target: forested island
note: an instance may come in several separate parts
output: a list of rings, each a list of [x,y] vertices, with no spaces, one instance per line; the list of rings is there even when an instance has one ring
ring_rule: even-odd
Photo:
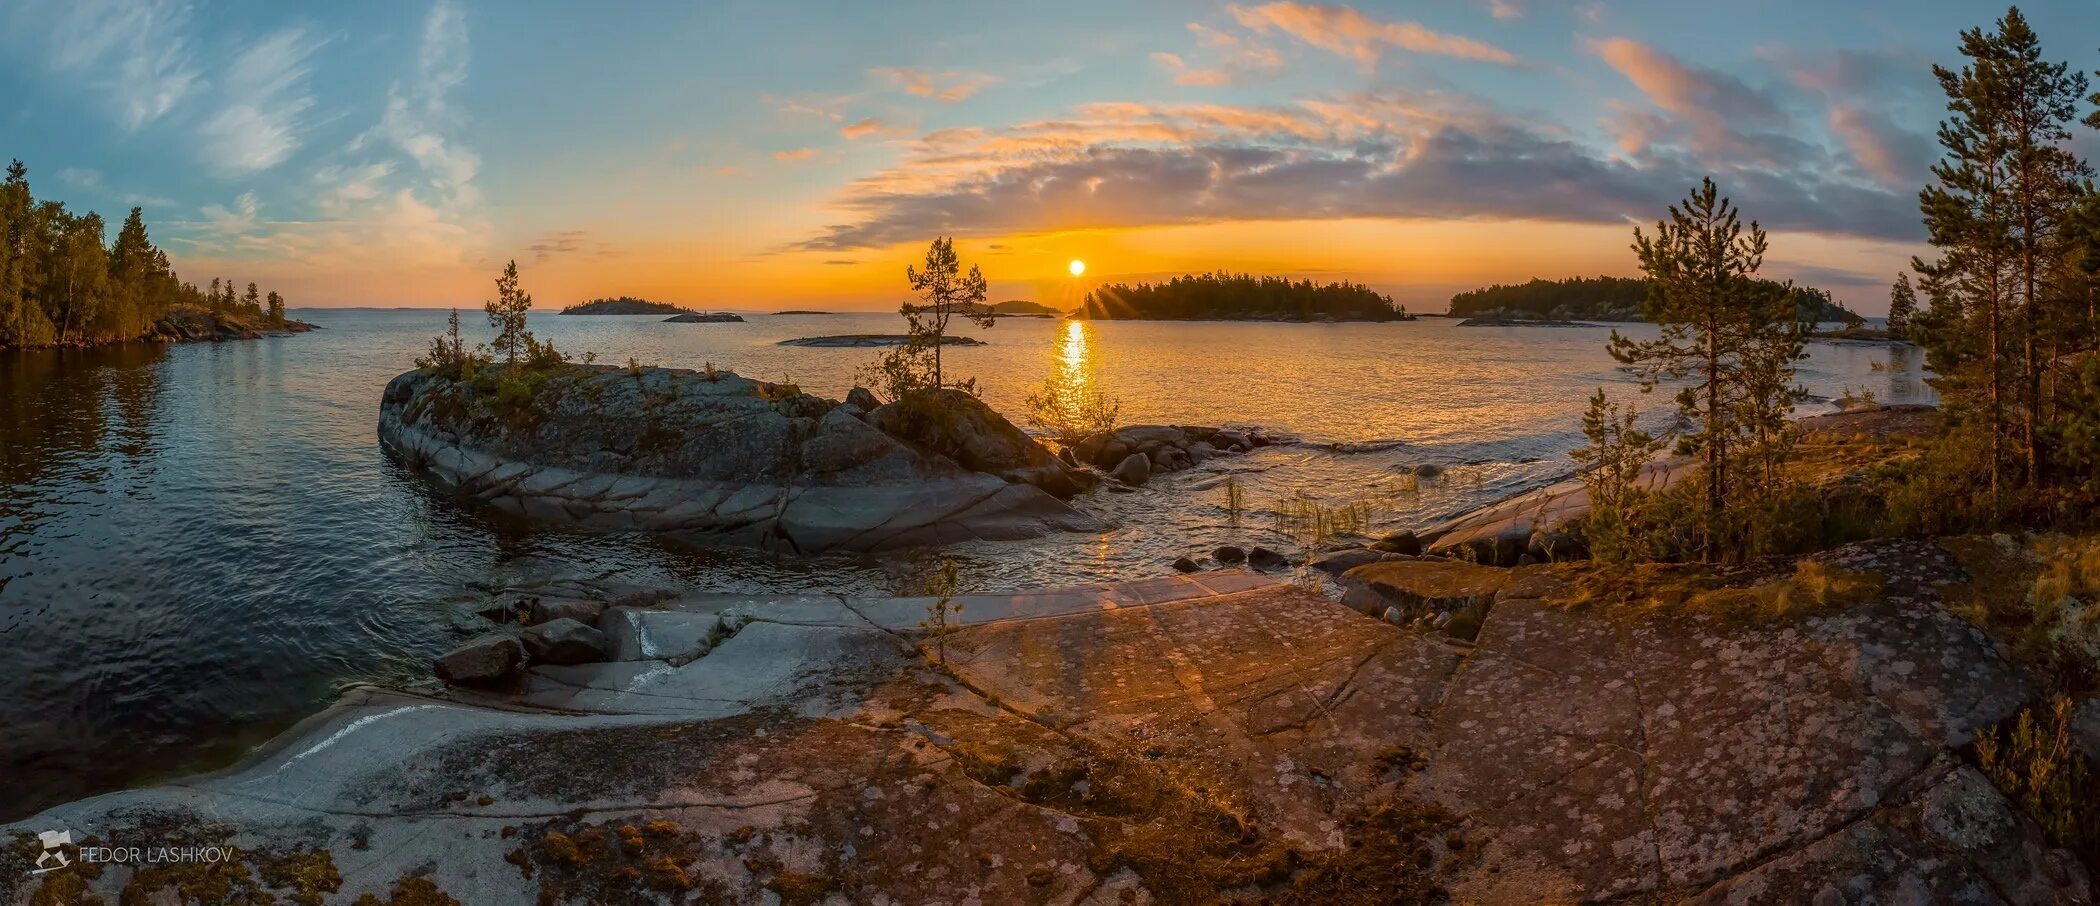
[[[620,296],[593,299],[563,307],[559,314],[568,315],[677,315],[689,312],[688,308],[670,303],[659,302],[628,296]]]
[[[140,207],[132,207],[112,244],[105,244],[105,222],[98,213],[75,214],[57,200],[37,200],[29,187],[27,167],[19,159],[10,163],[0,190],[0,304],[0,348],[94,345],[142,340],[179,341],[257,337],[268,331],[305,331],[312,326],[286,318],[285,298],[273,290],[264,295],[255,282],[247,282],[244,294],[234,280],[214,278],[205,290],[182,280],[173,272],[167,254],[150,241]]]
[[[1055,317],[1064,314],[1063,310],[1026,300],[1008,300],[990,305],[991,313],[1000,316]]]
[[[1389,297],[1361,284],[1339,282],[1322,284],[1279,277],[1218,272],[1177,277],[1161,283],[1105,284],[1092,291],[1071,318],[1089,320],[1250,320],[1273,321],[1413,321],[1413,316]]]
[[[1643,278],[1600,276],[1548,280],[1535,278],[1523,284],[1498,284],[1457,294],[1451,299],[1448,315],[1497,321],[1596,321],[1631,322],[1644,320],[1643,307],[1649,296],[1650,281]],[[1793,286],[1798,320],[1811,323],[1855,322],[1859,317],[1834,301],[1827,291],[1811,287]],[[1753,284],[1762,292],[1786,292],[1787,285],[1760,277]]]

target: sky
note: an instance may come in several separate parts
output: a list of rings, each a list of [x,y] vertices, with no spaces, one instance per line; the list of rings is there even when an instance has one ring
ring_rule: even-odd
[[[1724,5],[1663,0],[1429,0],[1348,5],[1180,0],[597,3],[455,0],[323,4],[0,0],[0,156],[25,160],[37,192],[116,219],[135,204],[186,279],[260,280],[300,305],[477,306],[511,258],[542,307],[621,293],[711,308],[891,309],[908,294],[903,271],[941,234],[992,280],[993,296],[1071,306],[1093,285],[1220,269],[1367,283],[1418,310],[1440,311],[1455,291],[1537,277],[1636,273],[1630,236],[1708,174],[1773,236],[1765,274],[1823,287],[1866,314],[1885,311],[1887,285],[1923,247],[1915,197],[1937,155],[1932,135],[1945,109],[1930,66],[1957,63],[1958,34],[2004,13],[1991,3],[1750,0]],[[2051,58],[2100,69],[2100,7],[2091,0],[2044,0],[2024,6]],[[2100,133],[2081,130],[2080,151],[2100,159]]]

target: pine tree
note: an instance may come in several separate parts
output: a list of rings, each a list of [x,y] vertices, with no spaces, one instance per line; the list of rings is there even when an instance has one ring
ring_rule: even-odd
[[[278,292],[273,290],[267,294],[267,316],[271,325],[280,328],[284,327],[286,323],[286,305],[284,299]]]
[[[484,309],[492,325],[499,332],[489,346],[503,353],[507,364],[515,365],[521,354],[530,352],[536,341],[527,328],[527,313],[532,306],[532,296],[519,290],[519,277],[516,263],[513,259],[507,265],[502,275],[496,279],[497,299],[486,301]]]
[[[1900,338],[1905,336],[1909,325],[1916,312],[1917,298],[1908,273],[1901,273],[1891,289],[1889,313],[1887,317],[1888,329],[1892,335]]]
[[[253,314],[262,314],[262,299],[256,283],[251,281],[247,285],[246,293],[243,299],[244,306]]]
[[[2042,481],[2046,413],[2042,380],[2059,342],[2052,325],[2061,321],[2063,259],[2068,253],[2065,235],[2090,168],[2065,147],[2078,99],[2087,90],[2084,75],[2042,59],[2037,37],[2017,8],[2012,8],[1990,34],[1979,28],[1963,32],[1960,52],[1969,60],[1959,71],[1935,66],[1952,115],[1938,130],[1945,156],[1932,168],[1937,181],[1919,196],[1929,236],[1939,255],[1933,262],[1913,261],[1917,270],[1960,308],[1935,313],[1929,335],[1945,346],[1928,352],[1941,364],[1935,383],[1956,418],[1981,416],[1979,429],[1988,434],[1987,475],[1992,509],[2002,506],[2006,469],[2017,462],[2019,475],[2030,485]],[[2008,436],[2017,444],[2018,459],[2006,456]]]
[[[1665,381],[1690,380],[1677,397],[1681,417],[1696,428],[1684,438],[1703,460],[1706,485],[1705,553],[1709,557],[1725,553],[1723,534],[1733,494],[1776,480],[1777,439],[1783,432],[1783,419],[1800,392],[1792,383],[1793,363],[1800,358],[1806,330],[1795,314],[1796,297],[1790,288],[1773,289],[1755,279],[1768,245],[1765,233],[1754,220],[1745,228],[1737,211],[1708,178],[1658,223],[1653,238],[1636,228],[1634,249],[1651,282],[1646,319],[1661,326],[1658,339],[1643,342],[1613,333],[1608,350],[1616,360],[1636,367],[1646,391]],[[1737,474],[1745,457],[1761,467],[1747,474]]]
[[[941,346],[952,316],[959,314],[987,329],[996,324],[985,305],[989,287],[978,266],[972,265],[967,275],[962,275],[952,238],[937,238],[931,244],[925,256],[923,269],[907,266],[907,278],[922,302],[902,305],[901,313],[907,320],[914,344],[929,345],[931,350],[931,387],[948,386],[943,375]]]

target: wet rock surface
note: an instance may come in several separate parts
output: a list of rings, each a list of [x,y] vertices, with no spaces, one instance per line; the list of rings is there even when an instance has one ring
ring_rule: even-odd
[[[479,379],[462,381],[414,370],[394,378],[385,390],[379,418],[379,438],[388,452],[464,495],[521,516],[609,530],[675,533],[798,553],[875,550],[969,540],[1010,540],[1066,531],[1099,531],[1103,524],[1059,499],[1086,489],[1088,481],[980,404],[933,428],[895,436],[876,426],[885,407],[869,412],[721,371],[574,365],[527,381],[527,400],[504,395],[504,366],[491,366]]]
[[[922,628],[926,599],[568,590],[603,602],[607,663],[530,666],[516,691],[455,690],[443,696],[362,688],[223,773],[72,803],[0,830],[0,838],[60,827],[114,841],[144,834],[145,820],[219,826],[242,851],[326,853],[344,901],[420,883],[465,902],[1209,902],[1228,900],[1529,903],[1542,901],[1861,902],[2090,902],[2089,879],[1962,759],[1972,729],[2008,717],[2037,693],[1984,636],[1944,610],[1925,584],[1852,606],[1753,625],[1688,614],[1571,609],[1555,567],[1506,570],[1469,644],[1392,626],[1295,587],[1232,569],[1120,585],[968,596],[937,668]],[[80,883],[113,902],[138,873],[114,867]],[[26,902],[54,880],[0,885],[0,901]]]

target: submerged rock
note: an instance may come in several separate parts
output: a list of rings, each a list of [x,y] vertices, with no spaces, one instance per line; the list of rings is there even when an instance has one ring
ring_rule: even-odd
[[[725,371],[571,365],[534,373],[492,365],[467,381],[415,370],[397,377],[386,387],[379,414],[379,440],[389,453],[462,493],[521,516],[620,531],[671,532],[784,551],[870,550],[978,539],[1019,539],[1061,531],[1098,531],[1103,525],[1029,482],[1072,493],[1084,482],[1042,448],[1020,449],[998,446],[1020,432],[980,403],[968,410],[958,435],[899,439],[831,402],[783,385],[747,379]],[[981,472],[914,442],[949,443],[967,458],[981,454],[1005,474]]]
[[[1267,572],[1289,569],[1292,565],[1290,559],[1282,553],[1260,546],[1256,546],[1249,551],[1247,557],[1248,564],[1255,569]]]

